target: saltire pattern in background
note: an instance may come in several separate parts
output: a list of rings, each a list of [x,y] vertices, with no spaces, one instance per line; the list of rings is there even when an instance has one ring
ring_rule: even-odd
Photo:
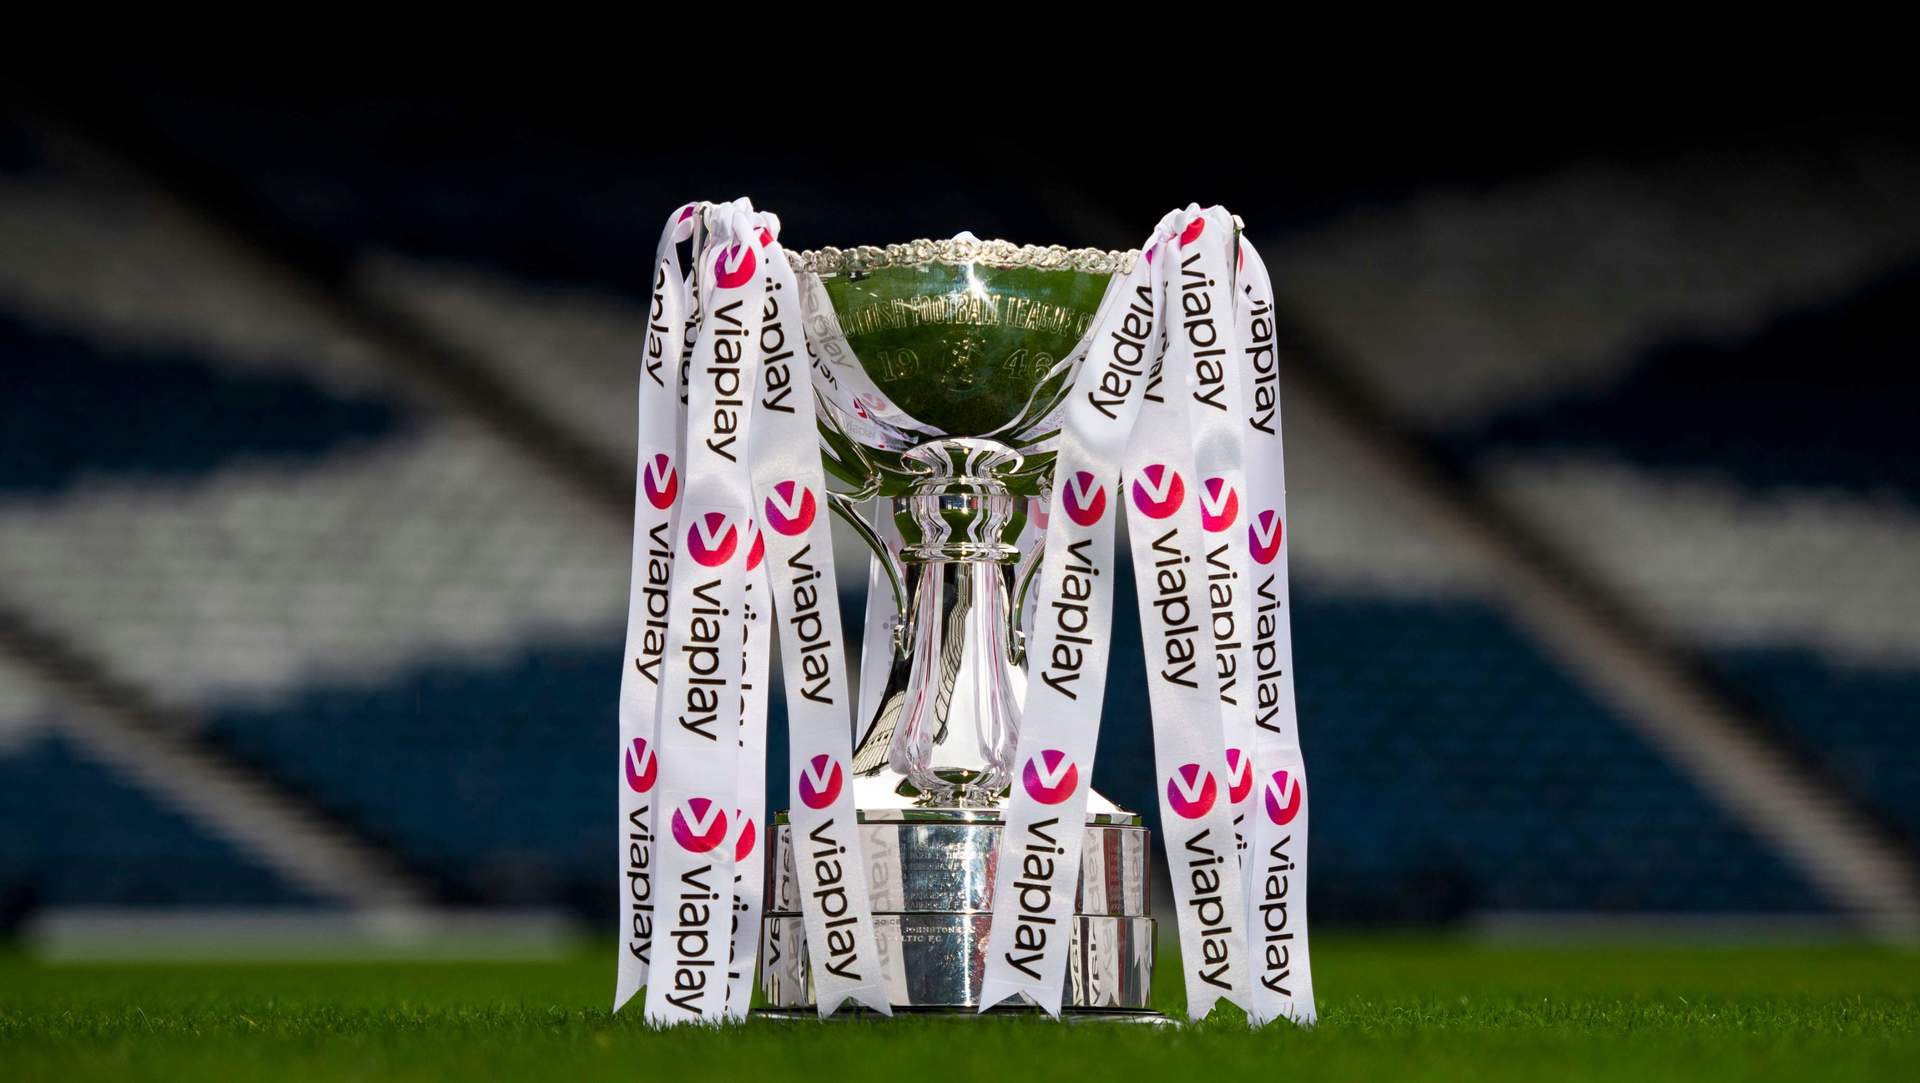
[[[125,456],[49,461],[57,440],[0,453],[48,484],[0,478],[0,600],[130,688],[185,716],[208,747],[230,750],[407,862],[446,899],[497,906],[539,904],[612,923],[604,855],[617,846],[598,785],[619,644],[633,517],[623,499],[613,515],[465,406],[410,386],[405,363],[150,191],[140,170],[112,175],[0,115],[0,350],[14,382],[0,414],[87,423],[126,398]],[[1271,199],[1255,208],[1283,302],[1338,351],[1342,377],[1382,393],[1419,430],[1439,433],[1622,598],[1659,608],[1676,640],[1706,652],[1817,765],[1920,837],[1906,721],[1916,701],[1912,500],[1874,488],[1877,468],[1911,450],[1865,406],[1904,398],[1871,387],[1874,351],[1901,340],[1920,228],[1915,157],[1888,143],[1804,145],[1789,133],[1775,149],[1714,145],[1623,162],[1601,154],[1469,191],[1425,180],[1300,221]],[[1315,905],[1338,920],[1432,921],[1509,912],[1831,912],[1832,904],[1507,618],[1479,568],[1423,517],[1421,496],[1376,471],[1367,444],[1297,384],[1288,403],[1294,499],[1307,529],[1283,535],[1297,573],[1302,683],[1321,823]],[[173,145],[257,193],[280,229],[339,252],[350,299],[408,319],[612,460],[632,462],[634,350],[645,340],[649,286],[632,259],[640,229],[613,228],[604,201],[590,227],[562,186],[529,196],[525,154],[503,154],[484,111],[450,115],[389,107],[349,107],[330,125],[156,92],[148,115]],[[165,779],[128,771],[68,736],[61,690],[0,659],[0,895],[76,905],[341,905],[202,821]],[[1104,734],[1102,790],[1150,813],[1138,706],[1115,702]],[[270,378],[274,403],[314,394],[311,437],[250,440],[245,403],[256,376]],[[594,164],[622,208],[665,206],[660,162]],[[1711,385],[1743,405],[1702,416],[1673,375],[1712,362],[1770,376]],[[1714,434],[1743,418],[1797,417],[1813,431],[1761,454]],[[1814,411],[1778,408],[1812,342],[1826,359]],[[1041,236],[1052,217],[1009,202],[982,220],[1001,236]],[[1114,680],[1141,680],[1122,568]],[[1714,452],[1633,440],[1681,416]],[[1650,852],[1613,829],[1619,808],[1632,806],[1664,843]],[[921,228],[847,177],[895,235]],[[431,157],[450,140],[464,147],[457,175],[436,176]],[[17,362],[50,356],[60,346],[62,380],[41,380]],[[1578,429],[1546,421],[1561,403],[1587,404]],[[1795,464],[1819,448],[1837,453],[1817,472]],[[538,157],[565,162],[580,149],[548,142]],[[365,155],[375,142],[414,187]],[[1568,848],[1595,855],[1589,869],[1557,860]],[[1070,244],[1123,238],[1047,233]],[[63,812],[81,794],[92,818]]]

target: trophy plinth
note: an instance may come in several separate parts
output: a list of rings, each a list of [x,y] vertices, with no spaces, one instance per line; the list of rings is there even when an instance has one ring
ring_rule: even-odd
[[[882,975],[890,1002],[897,1008],[970,1012],[977,1010],[988,939],[993,879],[1002,824],[996,810],[862,809],[859,835],[868,870]],[[1144,1011],[1148,1007],[1155,947],[1155,924],[1149,913],[1149,835],[1134,815],[1117,812],[1089,814],[1063,1001],[1064,1010],[1103,1012]],[[807,860],[804,837],[797,848],[783,813],[776,817],[770,854],[772,872],[762,950],[761,992],[769,1008],[804,1009],[815,1004],[794,860]]]
[[[1016,597],[1019,568],[1035,566],[1038,554],[1019,550],[1027,497],[1043,495],[1053,464],[1060,414],[1112,275],[1130,268],[1134,253],[1025,248],[963,236],[950,241],[791,255],[814,359],[819,427],[826,471],[852,488],[830,496],[833,507],[883,561],[899,617],[891,639],[884,690],[855,723],[854,787],[888,999],[899,1009],[973,1011],[979,1003],[997,855],[1026,679]],[[1155,934],[1148,901],[1148,836],[1138,817],[1092,794],[1063,1007],[1078,1012],[1144,1012],[1151,983]],[[781,811],[775,818],[762,948],[761,994],[774,1009],[801,1009],[814,1004],[794,862],[808,859]],[[859,510],[878,500],[903,539],[897,556]]]

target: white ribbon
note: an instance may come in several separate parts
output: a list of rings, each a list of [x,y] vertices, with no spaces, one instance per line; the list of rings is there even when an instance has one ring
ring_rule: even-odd
[[[736,829],[739,812],[739,736],[742,672],[732,653],[745,641],[746,566],[751,548],[751,495],[747,463],[770,235],[747,202],[708,208],[709,241],[696,269],[703,317],[689,360],[683,494],[671,580],[656,746],[662,770],[656,812],[655,946],[645,1005],[647,1019],[657,1024],[722,1020],[726,1012]]]
[[[618,713],[619,880],[621,887],[621,943],[613,1009],[617,1011],[647,982],[653,920],[652,801],[658,774],[655,734],[660,661],[665,641],[675,518],[680,494],[678,430],[688,288],[679,263],[678,244],[692,237],[700,207],[689,203],[670,217],[658,244],[645,350],[638,388],[638,438],[634,536],[629,603]]]
[[[884,1014],[892,1014],[882,982],[854,800],[848,680],[826,491],[819,446],[815,401],[801,331],[802,301],[793,271],[777,244],[769,250],[769,286],[761,335],[761,369],[751,461],[753,492],[767,549],[767,568],[780,632],[790,743],[790,820],[795,872],[799,881],[818,1011],[824,1018],[849,998]]]
[[[1172,370],[1187,373],[1190,385],[1186,398],[1198,480],[1192,495],[1199,503],[1203,534],[1193,555],[1202,566],[1217,668],[1225,753],[1223,784],[1231,808],[1238,856],[1243,860],[1254,787],[1254,735],[1252,693],[1247,649],[1252,610],[1246,585],[1250,580],[1244,518],[1245,462],[1242,369],[1234,313],[1232,277],[1236,223],[1222,207],[1201,211],[1196,205],[1182,235],[1178,266],[1169,268],[1168,363]]]
[[[763,531],[755,526],[748,557],[746,595],[743,607],[747,623],[742,655],[742,700],[738,760],[738,811],[732,830],[734,868],[733,909],[726,1017],[742,1021],[751,1005],[764,902],[765,788],[768,702],[771,694],[767,679],[771,659],[769,596]]]
[[[1292,666],[1284,462],[1272,290],[1265,265],[1251,244],[1243,240],[1236,313],[1247,381],[1245,412],[1248,542],[1251,560],[1254,619],[1251,644],[1257,795],[1246,875],[1248,894],[1247,924],[1253,967],[1251,1022],[1258,1024],[1280,1017],[1311,1025],[1317,1016],[1313,992],[1306,912],[1309,806],[1305,772],[1298,736]]]
[[[1122,498],[1117,489],[1119,458],[1132,431],[1159,339],[1160,285],[1144,257],[1127,275],[1115,277],[1094,323],[1086,356],[1068,401],[1046,518],[1046,540],[1028,635],[1028,676],[991,907],[993,914],[980,1000],[980,1011],[1022,994],[1051,1015],[1059,1014],[1073,933],[1076,893],[1110,648],[1114,535]]]
[[[1201,1019],[1223,998],[1246,1008],[1249,999],[1243,900],[1230,806],[1224,784],[1225,752],[1212,636],[1208,633],[1204,565],[1192,556],[1200,548],[1201,526],[1187,413],[1177,398],[1189,384],[1172,366],[1171,345],[1163,380],[1150,384],[1126,461],[1127,508],[1153,725],[1157,795],[1176,908],[1188,1016]],[[1177,259],[1176,249],[1162,253],[1163,260]]]

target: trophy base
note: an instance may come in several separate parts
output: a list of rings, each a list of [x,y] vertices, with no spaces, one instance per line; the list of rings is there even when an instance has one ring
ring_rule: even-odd
[[[882,980],[894,1012],[977,1015],[990,928],[993,874],[1003,824],[996,810],[867,808],[860,811],[859,833],[868,870]],[[1158,1020],[1148,1009],[1157,929],[1150,913],[1148,833],[1130,813],[1089,814],[1062,1001],[1063,1015]],[[815,1005],[790,825],[783,811],[775,819],[761,957],[760,992],[767,1010],[811,1017]],[[1010,1001],[985,1014],[1033,1014],[1039,1010],[1024,1001]]]

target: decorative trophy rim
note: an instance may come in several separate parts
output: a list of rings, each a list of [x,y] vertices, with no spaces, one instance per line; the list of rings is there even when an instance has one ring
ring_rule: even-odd
[[[1021,267],[1095,274],[1129,273],[1141,253],[1137,250],[1112,250],[1058,246],[1019,245],[1003,240],[982,240],[960,237],[943,240],[921,240],[882,246],[856,246],[848,249],[826,246],[814,250],[786,252],[789,260],[798,271],[827,274],[929,264],[960,264],[981,263],[999,267]]]

